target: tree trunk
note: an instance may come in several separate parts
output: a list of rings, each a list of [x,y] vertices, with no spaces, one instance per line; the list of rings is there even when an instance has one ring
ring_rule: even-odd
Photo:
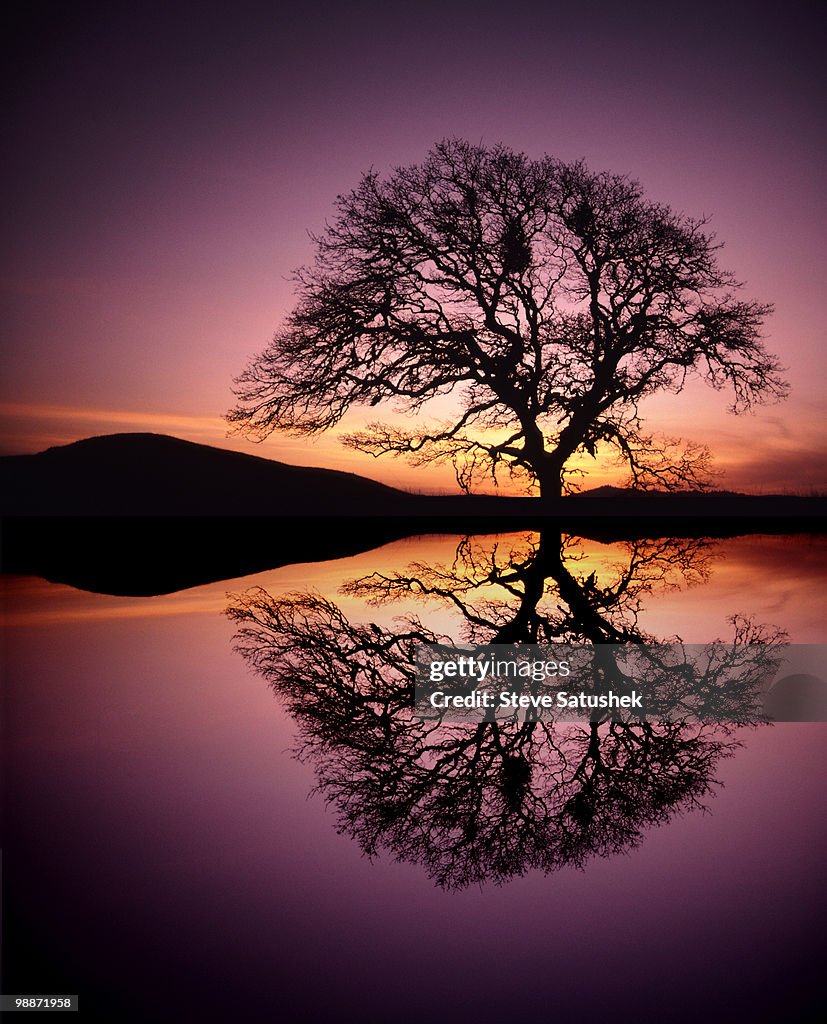
[[[535,422],[526,418],[522,423],[525,435],[525,454],[539,484],[541,499],[558,499],[562,493],[563,469],[568,456],[560,450],[559,445],[554,451],[548,452],[545,447],[545,438]]]
[[[544,499],[553,499],[561,497],[563,485],[563,468],[566,460],[554,454],[544,453],[535,470],[540,488],[540,496]]]

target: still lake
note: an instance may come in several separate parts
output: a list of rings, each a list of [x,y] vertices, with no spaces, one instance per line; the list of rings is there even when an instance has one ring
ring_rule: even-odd
[[[323,681],[374,650],[376,686],[389,685],[388,648],[413,626],[455,640],[638,636],[702,643],[731,638],[738,621],[785,632],[794,643],[824,643],[827,542],[824,536],[748,536],[722,540],[615,543],[517,533],[497,537],[423,536],[332,562],[299,564],[167,595],[139,598],[92,594],[29,577],[4,577],[4,992],[78,993],[82,1010],[96,1008],[109,1020],[498,1021],[529,1014],[559,1021],[588,1020],[607,1012],[616,1020],[818,1020],[822,1009],[827,847],[827,724],[784,724],[737,731],[731,750],[712,737],[673,735],[629,761],[627,735],[584,768],[570,751],[552,767],[537,737],[497,760],[517,774],[492,780],[484,746],[434,776],[421,747],[411,747],[409,729],[367,711],[352,687],[329,693]],[[252,593],[266,614],[266,629],[238,645]],[[292,634],[288,669],[261,647],[286,630]],[[370,713],[380,736],[374,750],[359,716]],[[539,779],[566,798],[559,806],[538,792]]]

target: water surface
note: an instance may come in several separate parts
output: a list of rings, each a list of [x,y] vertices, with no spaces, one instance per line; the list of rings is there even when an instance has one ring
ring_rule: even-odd
[[[412,852],[381,844],[372,860],[341,821],[341,808],[309,794],[319,782],[319,758],[295,759],[303,734],[285,699],[233,649],[237,626],[224,611],[256,586],[277,603],[311,592],[336,607],[348,623],[389,636],[412,614],[433,632],[458,638],[470,628],[504,627],[525,607],[524,582],[508,591],[508,566],[526,563],[538,537],[527,533],[474,540],[472,570],[456,536],[414,538],[337,562],[300,565],[157,598],[114,598],[20,577],[5,579],[4,718],[6,805],[4,851],[6,990],[71,991],[117,1020],[241,1019],[496,1020],[528,1012],[571,1021],[606,1012],[618,1019],[806,1019],[818,1000],[825,916],[823,865],[827,851],[827,725],[782,725],[739,731],[740,748],[715,760],[704,811],[678,805],[612,855],[589,854],[580,868],[571,864],[486,880],[484,857],[470,885],[446,885]],[[734,614],[782,629],[797,643],[823,642],[827,546],[823,538],[745,537],[660,552],[567,539],[563,565],[609,626],[699,644],[730,635]],[[575,627],[553,579],[540,596],[541,619]],[[399,584],[424,575],[444,593],[423,595]],[[636,557],[644,567],[614,602],[611,597]],[[457,604],[456,587],[478,615],[474,626]],[[376,579],[395,584],[378,601]],[[351,581],[373,577],[373,593]],[[340,731],[327,749],[342,750]]]

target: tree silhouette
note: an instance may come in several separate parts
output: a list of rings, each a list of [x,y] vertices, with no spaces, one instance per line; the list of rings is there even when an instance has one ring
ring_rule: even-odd
[[[406,413],[419,414],[431,399],[452,394],[460,411],[448,421],[403,428],[375,423],[344,438],[346,444],[375,456],[404,454],[417,464],[452,461],[459,484],[468,491],[481,477],[506,471],[549,496],[561,494],[573,455],[607,451],[628,468],[634,486],[668,489],[707,485],[709,452],[705,448],[647,435],[642,426],[639,402],[658,391],[680,392],[693,373],[717,389],[730,389],[734,412],[786,393],[778,362],[762,347],[761,328],[770,306],[738,298],[739,283],[717,263],[718,248],[705,223],[645,199],[639,184],[622,176],[552,159],[531,160],[502,146],[487,148],[451,139],[437,145],[422,164],[396,170],[385,181],[371,170],[355,190],[337,199],[337,216],[316,240],[316,263],[297,271],[298,303],[283,328],[236,380],[237,405],[227,416],[233,426],[261,439],[278,428],[311,435],[335,426],[352,406],[374,406],[386,400]]]
[[[731,726],[691,722],[559,724],[549,721],[459,723],[418,721],[414,716],[415,648],[422,643],[453,642],[430,631],[414,613],[397,618],[393,629],[351,622],[332,601],[316,594],[295,594],[276,600],[258,587],[234,599],[227,613],[238,623],[237,648],[286,702],[299,727],[298,756],[315,764],[318,790],[335,809],[340,830],[353,837],[370,857],[384,849],[405,860],[422,864],[439,885],[452,888],[488,881],[500,882],[531,869],[550,871],[636,846],[647,826],[667,821],[675,812],[701,806],[712,788],[715,766],[737,746]],[[633,627],[644,595],[676,583],[674,564],[689,566],[701,542],[671,546],[662,541],[630,545],[629,558],[606,583],[577,575],[569,541],[551,535],[505,552],[465,538],[451,566],[411,566],[404,575],[372,575],[350,583],[349,590],[380,603],[405,595],[446,601],[459,612],[465,635],[478,643],[510,642],[623,636],[628,644],[643,638]],[[781,634],[738,621],[729,664],[716,664],[709,685],[714,686],[726,668],[746,685],[730,689],[729,715],[746,725],[759,721],[753,684],[773,658]],[[667,687],[676,682],[703,690],[706,665],[685,664],[677,673],[653,663],[651,673]],[[499,589],[498,600],[484,592]]]
[[[584,575],[578,572],[581,560],[578,539],[549,529],[537,534],[525,534],[494,541],[476,536],[467,536],[458,543],[451,565],[412,563],[405,573],[386,574],[378,572],[347,582],[342,590],[378,606],[405,597],[438,599],[460,612],[462,640],[475,644],[540,644],[557,642],[626,643],[656,642],[639,627],[639,616],[645,597],[655,592],[700,584],[708,580],[708,564],[714,552],[713,542],[703,538],[634,540],[622,544],[623,557],[598,582],[595,572]]]

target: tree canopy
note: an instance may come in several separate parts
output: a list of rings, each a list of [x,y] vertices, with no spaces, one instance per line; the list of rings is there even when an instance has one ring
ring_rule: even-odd
[[[506,471],[550,496],[561,493],[572,456],[612,449],[638,487],[704,486],[709,454],[706,448],[657,439],[643,431],[640,401],[660,391],[680,392],[693,374],[730,395],[733,412],[786,394],[779,363],[764,347],[761,328],[771,306],[739,297],[741,284],[718,264],[719,247],[705,222],[646,199],[639,184],[628,177],[546,157],[536,161],[500,145],[490,148],[450,139],[437,144],[421,164],[397,169],[385,178],[371,170],[355,189],[337,199],[335,217],[317,238],[315,262],[295,272],[298,300],[284,326],[236,380],[237,406],[227,415],[231,425],[260,439],[279,429],[310,435],[335,427],[352,407],[387,404],[409,415],[404,428],[379,422],[344,437],[345,444],[373,455],[405,455],[420,464],[451,460],[463,489]],[[428,423],[426,403],[451,394],[454,417]]]

